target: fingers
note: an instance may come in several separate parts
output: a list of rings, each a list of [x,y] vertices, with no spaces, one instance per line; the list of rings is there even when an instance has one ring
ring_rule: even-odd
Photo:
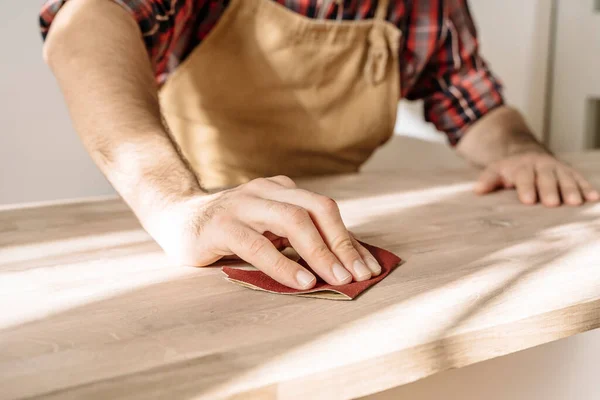
[[[591,184],[577,172],[573,170],[572,175],[576,181],[586,201],[595,202],[600,200],[600,194],[597,190],[593,188]]]
[[[535,181],[535,175],[534,170],[532,166],[525,166],[516,171],[514,181],[517,192],[519,199],[522,203],[530,205],[535,203],[537,201]]]
[[[299,206],[260,198],[251,198],[246,201],[243,209],[238,217],[241,218],[253,228],[262,231],[268,228],[272,232],[278,236],[286,237],[299,255],[306,260],[313,270],[327,282],[333,285],[339,285],[349,283],[352,279],[352,275],[342,266],[340,262],[327,246],[313,222],[307,210]]]
[[[520,201],[525,204],[534,204],[539,200],[545,207],[556,207],[563,203],[574,206],[580,205],[587,201],[593,202],[600,200],[600,193],[592,187],[588,181],[570,167],[549,155],[545,154],[533,156],[507,159],[500,163],[494,164],[494,168],[488,167],[481,175],[474,190],[480,194],[487,193],[501,186],[505,188],[515,187]]]
[[[377,276],[381,273],[382,269],[378,262],[370,252],[356,240],[352,234],[350,236],[355,247],[367,265],[372,271],[372,276]]]
[[[288,239],[285,237],[281,237],[271,232],[267,231],[266,231],[262,234],[268,239],[269,239],[278,250],[282,250],[286,248],[291,246]]]
[[[268,191],[264,192],[262,196],[272,200],[284,203],[293,204],[307,210],[317,229],[326,245],[342,264],[344,268],[350,272],[356,281],[368,280],[375,273],[379,273],[380,268],[369,267],[362,258],[342,220],[338,207],[334,200],[302,189],[288,189],[290,190]]]
[[[247,262],[253,265],[275,280],[284,285],[293,288],[303,290],[312,288],[316,282],[315,276],[297,263],[291,260],[278,251],[274,246],[269,239],[248,227],[240,224],[231,226],[227,233],[228,238],[227,242],[231,251]]]
[[[558,183],[554,168],[552,167],[542,167],[537,169],[536,180],[536,184],[538,191],[540,200],[545,207],[555,207],[560,205],[560,200],[558,188]]]
[[[481,174],[474,188],[474,192],[480,195],[485,194],[492,192],[502,186],[503,186],[503,180],[500,174],[499,174],[494,170],[490,168],[486,168]]]
[[[574,206],[578,206],[583,203],[583,199],[581,194],[579,185],[572,174],[562,168],[558,168],[555,173],[558,180],[558,184],[560,189],[561,196],[564,203],[570,205]]]
[[[337,204],[332,199],[301,189],[283,187],[268,179],[257,179],[247,185],[247,190],[257,197],[298,206],[308,211],[311,218],[316,228],[327,246],[340,262],[344,268],[352,274],[355,280],[366,280],[379,270],[372,271],[365,263],[355,247],[345,226],[342,221]]]

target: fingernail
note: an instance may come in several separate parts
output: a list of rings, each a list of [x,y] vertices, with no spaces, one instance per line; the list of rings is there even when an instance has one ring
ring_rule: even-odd
[[[317,280],[316,279],[313,275],[308,272],[304,270],[299,270],[296,274],[296,279],[299,284],[304,288],[308,288],[312,286],[313,282]]]
[[[534,197],[530,195],[524,195],[523,198],[524,202],[528,204],[530,204],[534,202]]]
[[[373,258],[371,257],[365,257],[366,261],[366,263],[369,268],[373,273],[373,276],[376,276],[380,274],[382,269],[378,262]]]
[[[571,196],[569,198],[570,203],[573,204],[577,205],[581,204],[582,201],[580,197],[575,195]]]
[[[357,277],[357,279],[361,280],[370,278],[371,274],[371,272],[361,260],[356,260],[354,263],[353,267]]]
[[[553,196],[548,196],[546,199],[546,205],[551,206],[555,206],[559,204],[559,200],[557,197]]]
[[[352,279],[352,275],[341,265],[336,263],[332,266],[333,273],[335,277],[339,282],[344,283],[351,280]]]
[[[589,194],[589,196],[592,201],[596,201],[600,199],[600,193],[599,193],[596,191],[591,191]]]

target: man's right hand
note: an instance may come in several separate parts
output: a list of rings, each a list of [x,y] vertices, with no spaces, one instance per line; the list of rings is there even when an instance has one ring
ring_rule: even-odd
[[[297,263],[284,256],[273,244],[283,237],[323,280],[332,285],[342,285],[354,280],[359,281],[368,279],[381,273],[381,268],[369,251],[359,244],[343,224],[337,204],[330,198],[297,188],[290,178],[283,176],[260,178],[232,189],[213,194],[194,196],[172,204],[142,221],[145,227],[167,254],[182,264],[197,266],[206,266],[226,256],[236,255],[286,286],[298,289],[308,289],[316,284],[315,276]]]

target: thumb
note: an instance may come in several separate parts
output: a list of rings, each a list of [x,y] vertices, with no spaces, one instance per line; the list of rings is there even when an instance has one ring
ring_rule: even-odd
[[[474,192],[481,195],[489,193],[497,189],[503,185],[503,180],[500,174],[490,168],[486,168],[481,174],[477,182],[474,187]]]

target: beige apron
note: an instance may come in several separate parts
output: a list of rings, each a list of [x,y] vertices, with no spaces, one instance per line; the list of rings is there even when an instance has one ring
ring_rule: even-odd
[[[379,0],[374,20],[352,21],[336,21],[312,19],[291,11],[271,0],[232,0],[211,32],[169,78],[160,91],[161,106],[168,126],[203,187],[210,189],[233,186],[261,176],[286,175],[292,177],[353,172],[393,133],[399,94],[399,77],[398,54],[400,31],[385,19],[388,0]]]

